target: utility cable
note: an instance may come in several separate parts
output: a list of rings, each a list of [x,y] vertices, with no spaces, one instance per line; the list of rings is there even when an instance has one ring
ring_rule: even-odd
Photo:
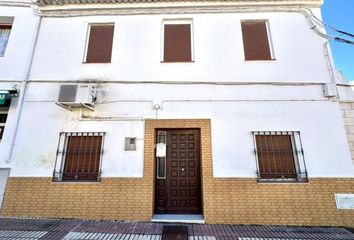
[[[317,23],[317,25],[319,25],[324,28],[326,28],[326,27],[334,32],[340,33],[340,34],[348,36],[352,38],[354,38],[354,34],[350,33],[345,31],[339,30],[325,23],[316,16],[311,10],[312,9],[307,9],[310,13],[310,15],[311,19]],[[335,36],[331,36],[327,34],[323,33],[321,34],[323,34],[329,37],[327,38],[330,39],[340,42],[354,45],[354,41],[349,40],[342,37]],[[315,25],[317,28],[316,24]]]

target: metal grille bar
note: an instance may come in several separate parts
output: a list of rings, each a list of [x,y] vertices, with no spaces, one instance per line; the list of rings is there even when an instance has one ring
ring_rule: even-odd
[[[252,132],[254,139],[254,150],[257,168],[257,182],[307,182],[308,180],[301,139],[299,131],[256,131]]]
[[[53,181],[100,181],[103,150],[105,132],[60,132],[55,165],[53,173]]]

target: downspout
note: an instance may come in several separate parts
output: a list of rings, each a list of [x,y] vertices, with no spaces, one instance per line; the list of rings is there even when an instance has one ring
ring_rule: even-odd
[[[330,55],[330,50],[328,46],[329,46],[329,40],[328,40],[323,44],[325,56],[327,61],[328,69],[330,73],[331,79],[331,83],[335,85],[336,87],[336,91],[337,97],[339,97],[339,93],[338,91],[336,79],[334,71],[334,64],[332,58],[333,60],[331,53]]]
[[[26,71],[24,80],[21,82],[17,107],[15,118],[15,126],[13,132],[13,134],[11,134],[12,139],[10,141],[10,148],[7,152],[7,154],[5,158],[5,163],[8,164],[11,162],[11,159],[13,152],[16,139],[20,121],[26,92],[28,81],[29,80],[32,66],[35,52],[37,44],[38,38],[39,33],[42,20],[42,16],[38,14],[38,10],[37,6],[32,6],[32,7],[34,14],[38,16],[38,19],[36,23],[35,34],[34,32],[33,40],[28,61],[28,63]]]

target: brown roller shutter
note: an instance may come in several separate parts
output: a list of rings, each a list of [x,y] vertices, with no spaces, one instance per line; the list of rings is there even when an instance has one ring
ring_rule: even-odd
[[[257,153],[260,175],[261,178],[266,179],[289,178],[296,178],[296,171],[292,146],[291,139],[291,135],[257,135],[256,138],[257,149]]]
[[[12,25],[1,25],[0,23],[0,29],[11,29],[12,27]]]
[[[63,180],[97,180],[99,173],[100,160],[102,140],[102,136],[70,136],[67,140],[67,145],[63,175]]]
[[[249,21],[251,22],[242,22],[242,28],[243,40],[245,56],[245,60],[272,60],[271,56],[268,38],[266,22],[255,22]]]
[[[87,63],[107,63],[111,62],[111,58],[112,48],[113,39],[114,25],[102,26],[98,26],[92,25],[90,29],[90,33],[86,60]]]
[[[164,26],[164,62],[191,62],[191,28],[190,24],[168,24]]]

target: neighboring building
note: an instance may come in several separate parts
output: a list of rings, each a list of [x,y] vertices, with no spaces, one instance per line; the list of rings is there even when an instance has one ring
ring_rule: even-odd
[[[36,27],[39,18],[36,18],[35,13],[36,9],[30,1],[17,2],[9,1],[1,1],[0,4],[0,206],[1,206],[7,178],[11,167],[10,160],[13,148],[21,111],[18,111],[18,106],[22,105],[22,94],[18,94],[26,88],[26,80],[28,78],[33,50],[33,44],[36,33]]]
[[[19,100],[23,98],[23,105],[16,108],[19,123],[11,150],[11,158],[4,162],[4,167],[11,168],[1,212],[2,216],[105,219],[151,221],[161,220],[171,213],[174,218],[193,218],[195,222],[249,224],[324,225],[354,226],[354,168],[342,116],[349,117],[354,104],[343,104],[347,110],[341,112],[340,99],[351,101],[353,93],[347,84],[337,82],[326,40],[311,13],[320,18],[321,0],[267,0],[260,2],[252,0],[208,1],[157,1],[39,0],[39,12],[34,11],[27,21],[38,25],[36,30],[22,24],[23,33],[11,34],[7,48],[25,35],[32,36],[34,53],[27,74],[18,76],[13,61],[7,77],[0,74],[0,80],[23,81],[24,90],[19,93]],[[22,8],[18,6],[11,15],[16,21]],[[348,134],[353,130],[350,126],[354,117],[345,122]]]

